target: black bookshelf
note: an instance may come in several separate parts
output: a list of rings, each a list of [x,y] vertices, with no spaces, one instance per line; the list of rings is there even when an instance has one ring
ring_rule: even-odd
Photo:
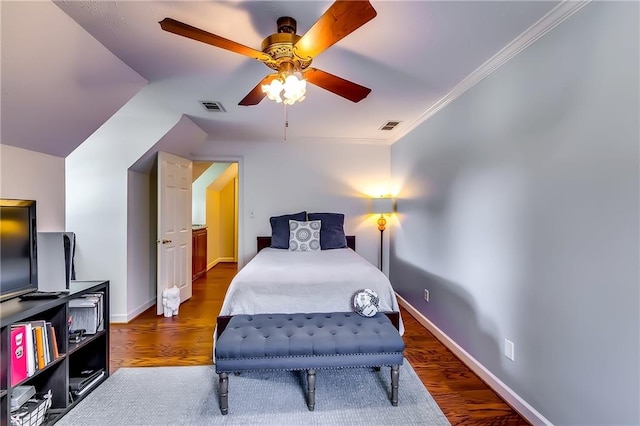
[[[15,385],[34,385],[37,392],[52,391],[52,404],[45,420],[45,425],[51,425],[91,392],[92,388],[76,398],[69,391],[69,378],[85,369],[103,369],[105,374],[96,386],[109,376],[109,281],[71,281],[69,293],[54,299],[30,300],[11,299],[0,303],[0,426],[8,426],[10,422],[11,370],[11,326],[17,323],[45,320],[53,326],[57,343],[58,357],[33,374]],[[68,333],[69,301],[89,293],[102,293],[102,308],[104,329],[86,337],[78,343],[70,343]]]

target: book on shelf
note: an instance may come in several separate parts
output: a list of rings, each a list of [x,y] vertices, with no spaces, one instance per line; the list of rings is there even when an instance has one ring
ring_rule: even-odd
[[[37,362],[37,355],[35,337],[35,331],[31,322],[25,322],[23,323],[16,323],[12,325],[12,328],[18,326],[24,326],[25,330],[25,348],[27,368],[27,377],[33,376],[38,369]]]
[[[28,358],[27,353],[28,349],[26,344],[27,340],[26,336],[27,328],[25,325],[15,325],[11,327],[11,343],[10,347],[11,353],[11,386],[14,386],[28,377],[28,364],[27,360]]]
[[[53,328],[51,323],[50,322],[46,322],[46,327],[47,347],[48,361],[49,363],[55,360],[56,358],[54,348],[54,343]]]
[[[35,372],[41,369],[59,357],[59,352],[54,328],[51,323],[43,320],[33,320],[35,321],[16,323],[11,326],[11,386],[14,386],[27,378],[33,376]]]
[[[49,364],[51,360],[50,357],[49,347],[48,330],[46,321],[42,327],[43,345],[44,356],[45,360],[45,366]]]
[[[46,362],[44,340],[45,340],[44,333],[44,327],[40,325],[34,325],[33,327],[35,335],[35,341],[37,357],[37,363],[38,369],[42,369],[46,366]]]
[[[25,326],[26,333],[25,331],[26,342],[25,346],[27,359],[27,376],[29,377],[33,376],[36,370],[35,363],[35,359],[34,342],[34,338],[32,326],[30,323],[19,323]]]
[[[51,341],[53,348],[53,352],[54,360],[58,358],[59,356],[59,352],[55,330],[55,329],[52,325],[51,330],[51,336],[50,334]]]

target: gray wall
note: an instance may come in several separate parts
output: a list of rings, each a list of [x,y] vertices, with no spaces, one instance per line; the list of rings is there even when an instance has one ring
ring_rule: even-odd
[[[637,2],[593,2],[391,147],[391,172],[395,187],[401,188],[397,204],[399,223],[391,232],[390,278],[400,294],[517,394],[554,424],[603,425],[639,424],[640,378],[639,319],[639,154],[639,6]],[[505,337],[515,342],[515,362],[502,356]],[[431,291],[429,304],[421,298],[424,287]]]

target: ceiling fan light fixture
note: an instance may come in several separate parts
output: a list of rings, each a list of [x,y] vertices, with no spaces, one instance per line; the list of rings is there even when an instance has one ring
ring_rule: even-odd
[[[301,72],[295,72],[292,74],[287,76],[285,80],[284,89],[284,102],[291,105],[297,101],[300,102],[305,99],[306,89],[306,80],[302,78]]]
[[[302,74],[299,72],[294,72],[292,73],[281,73],[278,77],[273,79],[268,85],[261,85],[262,91],[266,94],[268,98],[278,103],[284,102],[287,105],[292,105],[296,102],[300,102],[305,99],[306,89],[306,80],[302,78]]]
[[[306,87],[307,82],[356,103],[368,96],[371,89],[315,68],[310,68],[313,58],[329,48],[374,18],[378,14],[368,0],[352,1],[336,0],[312,26],[302,35],[296,34],[297,24],[294,18],[286,16],[277,19],[277,32],[266,37],[262,42],[261,51],[168,17],[159,22],[162,30],[184,37],[243,55],[261,62],[277,72],[266,76],[237,104],[245,106],[256,105],[267,96],[276,102],[292,105],[305,99]],[[301,78],[304,71],[305,79]]]
[[[280,78],[274,78],[269,84],[261,86],[262,90],[267,96],[271,100],[275,101],[280,104],[282,101],[280,94],[283,90],[284,86]]]

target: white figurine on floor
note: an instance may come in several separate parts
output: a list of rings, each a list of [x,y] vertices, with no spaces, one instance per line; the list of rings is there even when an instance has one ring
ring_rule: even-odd
[[[180,292],[179,288],[174,285],[173,287],[163,290],[162,299],[163,299],[164,315],[166,317],[170,317],[173,315],[178,315],[178,313],[180,302]]]

